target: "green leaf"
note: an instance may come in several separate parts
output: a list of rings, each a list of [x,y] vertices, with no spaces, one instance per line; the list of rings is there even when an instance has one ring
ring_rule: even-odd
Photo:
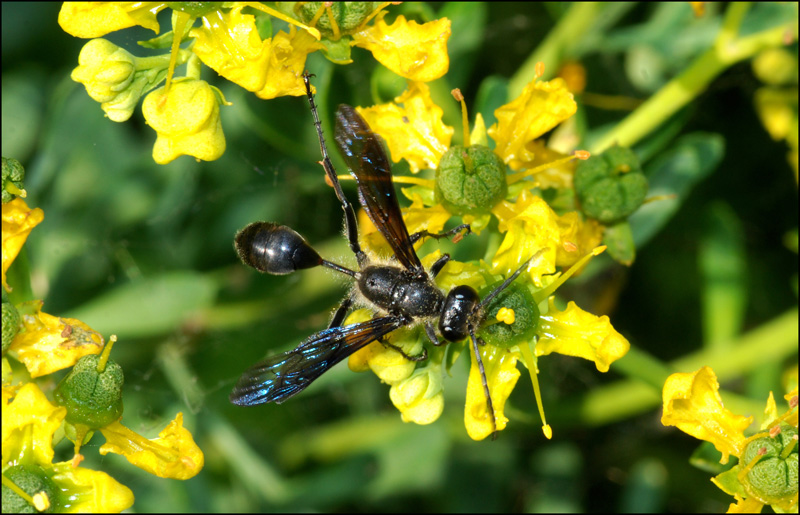
[[[724,139],[718,134],[697,132],[685,136],[678,140],[674,146],[645,167],[645,174],[648,178],[650,186],[649,197],[674,195],[674,198],[664,198],[645,203],[628,219],[636,247],[640,248],[664,226],[676,212],[693,187],[709,175],[718,165],[724,154]]]
[[[450,60],[450,66],[447,76],[450,83],[456,87],[462,88],[466,86],[476,63],[475,55],[484,42],[484,31],[487,19],[487,7],[485,2],[453,2],[444,4],[438,14],[440,18],[448,17],[451,21],[451,35],[448,41],[448,52]]]
[[[209,306],[214,302],[218,287],[217,283],[208,276],[188,271],[175,271],[127,284],[106,293],[69,312],[68,316],[79,319],[104,335],[117,334],[120,339],[152,336],[173,331],[186,321],[188,317]]]
[[[476,97],[474,111],[481,113],[487,128],[491,127],[497,121],[493,111],[505,104],[507,100],[508,90],[508,80],[499,76],[489,76],[482,81]]]

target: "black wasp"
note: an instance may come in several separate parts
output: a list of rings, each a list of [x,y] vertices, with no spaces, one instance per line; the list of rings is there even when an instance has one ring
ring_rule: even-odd
[[[354,209],[345,197],[329,157],[309,82],[309,75],[304,75],[308,99],[314,119],[323,158],[321,162],[342,206],[349,245],[357,259],[359,270],[355,271],[321,258],[302,236],[289,227],[269,222],[251,223],[235,236],[235,249],[243,262],[261,272],[279,275],[322,265],[355,278],[355,287],[335,313],[328,328],[310,336],[293,350],[266,359],[245,371],[229,397],[234,404],[249,406],[270,402],[281,403],[306,388],[323,373],[356,351],[401,327],[422,321],[428,337],[434,345],[460,341],[470,336],[480,371],[489,412],[496,432],[494,412],[475,333],[483,319],[483,308],[515,279],[528,264],[522,266],[482,300],[475,289],[467,285],[456,286],[445,295],[435,284],[434,279],[450,258],[448,254],[443,255],[426,272],[414,250],[413,243],[426,236],[438,238],[470,230],[467,224],[441,234],[423,232],[410,235],[403,220],[393,185],[390,164],[380,141],[355,109],[341,104],[336,111],[335,141],[357,183],[360,203],[394,252],[397,264],[372,264],[360,247]],[[370,306],[378,315],[369,321],[342,326],[348,310],[356,299]],[[436,320],[444,341],[440,341],[433,324]],[[427,352],[419,356],[407,358],[417,361],[425,359]]]

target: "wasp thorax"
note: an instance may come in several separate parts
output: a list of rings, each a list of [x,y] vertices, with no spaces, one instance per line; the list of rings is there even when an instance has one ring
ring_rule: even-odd
[[[441,204],[450,212],[457,215],[480,215],[488,213],[507,194],[506,168],[501,159],[490,148],[480,145],[473,145],[469,147],[452,146],[441,158],[436,172],[435,187],[436,202]]]

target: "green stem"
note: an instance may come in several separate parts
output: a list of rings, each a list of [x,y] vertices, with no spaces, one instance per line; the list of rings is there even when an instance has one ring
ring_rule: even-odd
[[[697,58],[685,71],[665,85],[660,90],[593,145],[589,150],[593,153],[599,153],[615,144],[630,147],[659,127],[670,117],[702,93],[713,79],[726,69],[735,63],[751,57],[764,49],[784,45],[787,31],[794,27],[796,32],[797,23],[781,25],[746,37],[735,39],[731,33],[737,29],[747,9],[747,5],[732,3],[728,11],[721,31],[713,47],[709,49]]]
[[[519,68],[509,82],[508,95],[509,99],[515,98],[521,94],[524,88],[535,77],[535,69],[538,62],[545,63],[545,78],[555,75],[561,62],[565,48],[581,38],[595,22],[598,12],[602,8],[599,2],[575,2],[561,18],[545,39]]]
[[[674,371],[691,372],[707,364],[713,368],[721,383],[746,374],[768,363],[780,361],[796,353],[798,342],[798,310],[792,309],[746,334],[725,347],[725,352],[718,352],[713,349],[704,350],[681,358],[668,364],[663,364],[656,359],[633,347],[625,357],[613,365],[612,369],[624,372],[629,378],[594,390],[581,398],[563,401],[556,406],[547,407],[553,426],[578,421],[583,424],[596,425],[612,423],[651,410],[661,402],[661,390],[668,374]],[[745,404],[751,409],[754,403],[725,392],[722,397],[733,411],[742,411],[738,407]],[[763,403],[756,403],[756,410],[763,410]]]

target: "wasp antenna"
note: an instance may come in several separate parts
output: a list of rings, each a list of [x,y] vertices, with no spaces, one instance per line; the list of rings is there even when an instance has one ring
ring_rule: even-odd
[[[493,299],[500,293],[510,285],[529,265],[533,259],[532,257],[524,263],[510,276],[499,286],[494,290],[487,295],[480,303],[479,308],[483,308]]]

